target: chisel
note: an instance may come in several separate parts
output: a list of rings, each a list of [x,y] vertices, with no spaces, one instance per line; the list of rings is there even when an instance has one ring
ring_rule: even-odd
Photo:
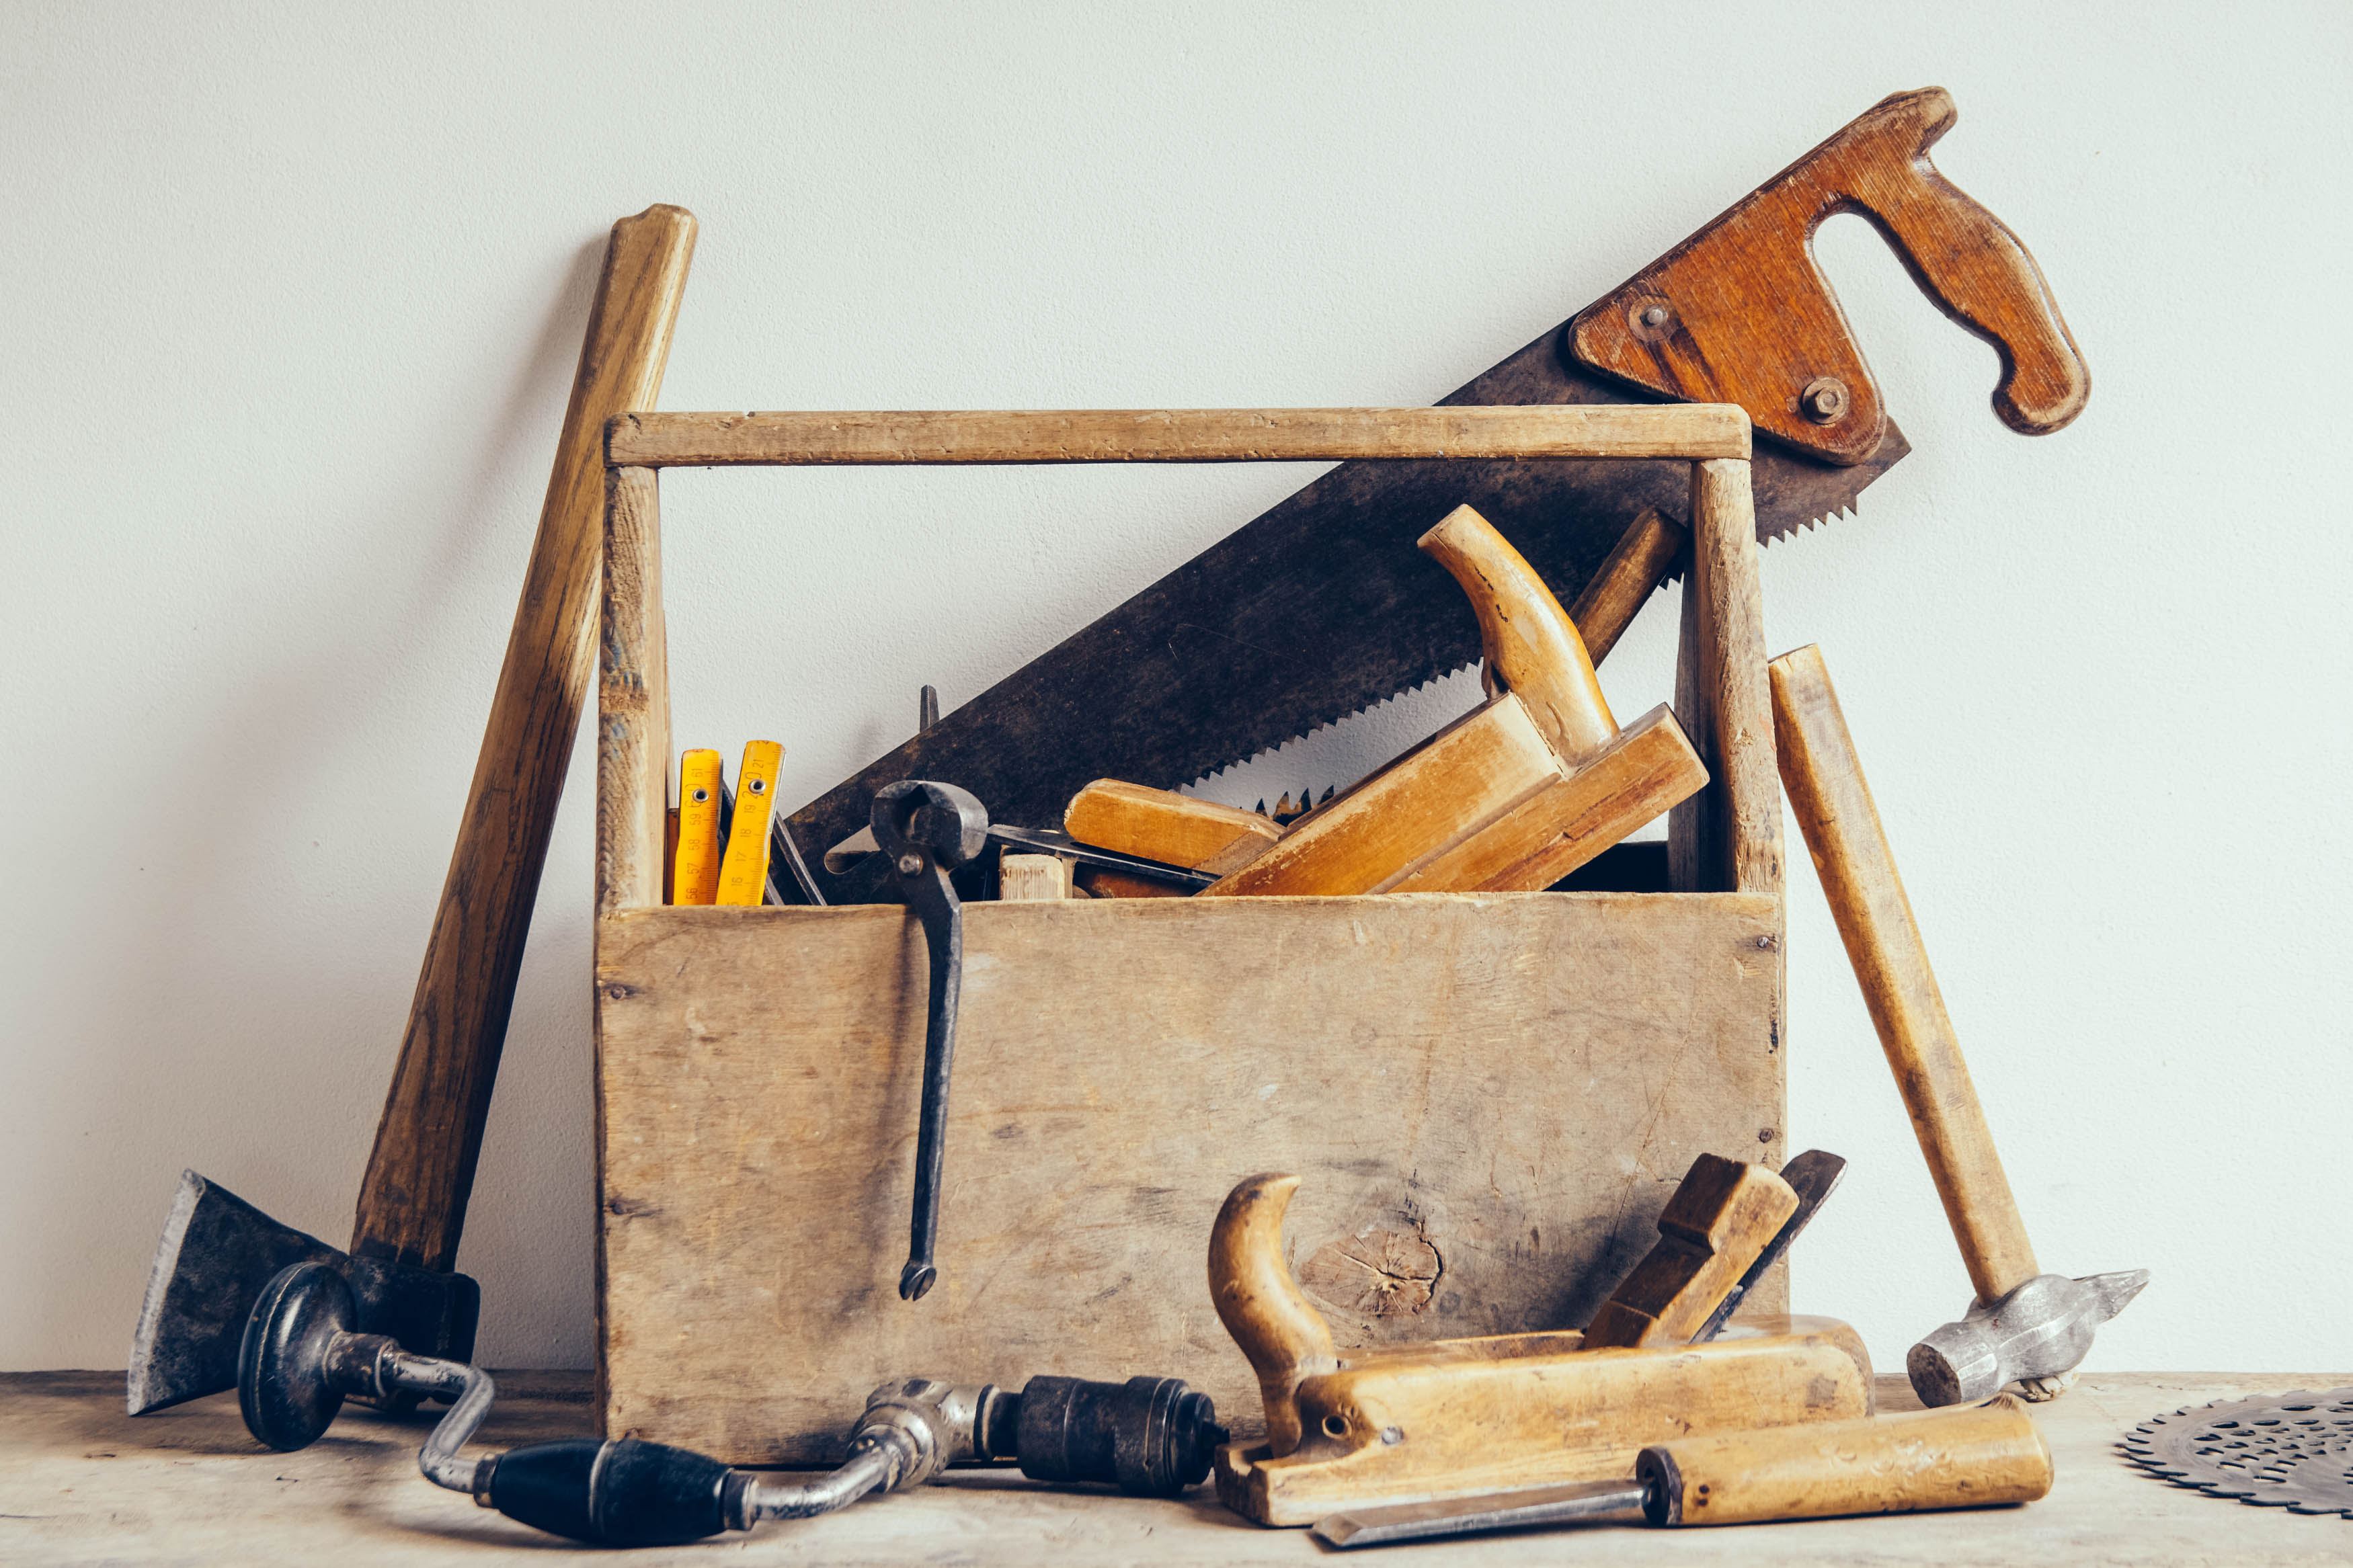
[[[1698,1436],[1642,1448],[1631,1479],[1519,1489],[1340,1513],[1315,1523],[1311,1531],[1334,1547],[1346,1549],[1584,1521],[1647,1523],[1662,1527],[1732,1524],[2003,1505],[2032,1501],[2047,1494],[2053,1476],[2049,1448],[2021,1400],[2002,1394],[1979,1405]]]

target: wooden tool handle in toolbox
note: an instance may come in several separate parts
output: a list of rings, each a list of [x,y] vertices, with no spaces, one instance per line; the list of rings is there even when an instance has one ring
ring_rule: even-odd
[[[394,1075],[357,1205],[352,1252],[446,1271],[454,1262],[533,904],[582,707],[593,680],[604,489],[604,425],[612,415],[650,408],[657,396],[696,236],[692,214],[660,204],[614,224],[523,587]]]
[[[1690,537],[1687,530],[1654,508],[1645,508],[1629,527],[1568,612],[1593,667],[1599,667],[1665,578]]]
[[[2044,434],[2069,424],[2088,399],[2089,374],[2036,262],[2010,229],[1937,173],[1927,153],[1958,118],[1951,95],[1936,87],[1888,97],[1576,319],[1569,338],[1576,359],[1674,399],[1741,403],[1760,430],[1832,462],[1861,463],[1878,449],[1887,425],[1882,396],[1810,253],[1813,232],[1831,215],[1859,212],[1882,232],[1924,291],[1951,320],[1996,348],[2003,368],[1992,402],[2000,417],[2023,434]]]
[[[1618,731],[1578,630],[1544,581],[1508,541],[1471,507],[1458,507],[1419,538],[1419,547],[1447,569],[1467,595],[1480,627],[1487,679],[1519,697],[1536,726],[1564,763],[1573,766],[1588,761],[1615,740]]]
[[[1800,1205],[1798,1194],[1781,1177],[1764,1166],[1702,1153],[1672,1195],[1657,1222],[1661,1239],[1603,1304],[1585,1329],[1586,1348],[1643,1348],[1684,1343],[1692,1339]]]
[[[1819,648],[1810,645],[1770,661],[1769,669],[1778,763],[1783,783],[1978,1298],[1992,1301],[2041,1272],[1926,952],[1925,944]]]
[[[1092,781],[1073,796],[1064,814],[1062,826],[1071,838],[1092,847],[1219,875],[1245,863],[1261,848],[1280,837],[1282,830],[1267,816],[1174,792],[1109,779]]]
[[[1637,1458],[1636,1474],[1649,1489],[1645,1508],[1653,1524],[1717,1525],[2012,1504],[2036,1500],[2049,1492],[2054,1473],[2047,1444],[2021,1401],[2005,1394],[1984,1405],[1854,1420],[1802,1424],[1693,1437],[1644,1448]]]
[[[1247,1177],[1229,1193],[1214,1225],[1208,1257],[1208,1281],[1216,1312],[1259,1378],[1271,1453],[1278,1458],[1297,1450],[1303,1435],[1295,1394],[1303,1379],[1337,1370],[1337,1352],[1327,1323],[1299,1289],[1282,1252],[1282,1223],[1300,1179],[1294,1174],[1266,1173]]]
[[[1167,791],[1112,780],[1097,780],[1077,793],[1064,814],[1063,829],[1082,843],[1224,876],[1246,864],[1286,831],[1264,816]],[[1567,638],[1579,638],[1591,656],[1570,694],[1579,712],[1599,715],[1590,729],[1615,728],[1590,670],[1613,647],[1674,564],[1689,536],[1686,530],[1654,509],[1645,509],[1628,529],[1570,612],[1567,638],[1555,635],[1556,653],[1565,658]],[[1477,560],[1493,554],[1475,539],[1466,549],[1459,527],[1439,543],[1450,569],[1471,593],[1484,632],[1499,613],[1499,594],[1477,576]],[[1533,618],[1541,625],[1558,605],[1542,584],[1521,581],[1512,590],[1518,602],[1535,606]],[[1112,876],[1108,891],[1116,896],[1167,896],[1175,889]],[[1508,658],[1523,684],[1523,694],[1543,685],[1515,651]],[[1495,540],[1525,571],[1526,563],[1497,535]],[[1499,629],[1487,636],[1490,649],[1507,640]],[[1511,642],[1522,646],[1526,634],[1514,627]],[[1099,873],[1090,879],[1102,894],[1105,879]],[[1492,689],[1498,671],[1486,671]]]

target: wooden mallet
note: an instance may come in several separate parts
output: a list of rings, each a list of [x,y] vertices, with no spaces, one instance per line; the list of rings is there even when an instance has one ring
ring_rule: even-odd
[[[1769,663],[1778,763],[1783,783],[1978,1296],[1965,1319],[1936,1330],[1909,1352],[1906,1370],[1924,1404],[1936,1406],[1983,1400],[2013,1382],[2029,1399],[2048,1399],[2063,1391],[2092,1344],[2096,1327],[2116,1314],[2147,1282],[2146,1269],[2074,1279],[2041,1272],[1926,952],[1924,943],[1820,650],[1810,644]]]

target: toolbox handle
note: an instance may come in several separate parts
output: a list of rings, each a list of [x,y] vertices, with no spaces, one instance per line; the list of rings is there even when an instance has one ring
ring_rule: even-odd
[[[1690,462],[1691,561],[1685,577],[1674,711],[1711,776],[1710,784],[1669,814],[1669,882],[1675,892],[1735,891],[1780,898],[1782,869],[1778,784],[1767,681],[1749,460],[1699,453],[1736,450],[1715,426],[1724,409],[1672,406],[1574,411],[1588,423],[1598,415],[1645,415],[1643,456],[1680,457]],[[892,446],[846,457],[809,442],[849,416],[660,416],[665,449],[658,456],[624,448],[655,424],[655,416],[623,416],[608,427],[597,803],[597,919],[663,903],[663,860],[672,776],[666,647],[660,586],[659,482],[660,466],[714,458],[715,447],[777,426],[796,434],[789,442],[770,431],[731,462],[1024,461],[1035,455],[925,447],[908,456]],[[1270,411],[1198,410],[1149,416],[1213,436],[1260,427]],[[1390,424],[1427,410],[1312,410],[1357,441],[1373,441]],[[1009,428],[1107,421],[1110,413],[1046,411],[987,416]],[[900,442],[932,424],[981,417],[953,413],[882,416]],[[1133,460],[1113,446],[1060,460]],[[1530,409],[1517,413],[1557,420],[1569,410]],[[1637,455],[1598,446],[1588,456]],[[1141,460],[1177,460],[1155,450]],[[1234,460],[1265,458],[1255,449]]]

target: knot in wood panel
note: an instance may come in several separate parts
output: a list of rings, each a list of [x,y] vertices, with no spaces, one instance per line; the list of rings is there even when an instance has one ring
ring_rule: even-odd
[[[1435,1286],[1443,1270],[1443,1261],[1436,1247],[1420,1232],[1369,1227],[1354,1237],[1328,1243],[1317,1250],[1299,1271],[1299,1282],[1309,1294],[1342,1310],[1370,1318],[1405,1317],[1424,1310],[1433,1299]]]

